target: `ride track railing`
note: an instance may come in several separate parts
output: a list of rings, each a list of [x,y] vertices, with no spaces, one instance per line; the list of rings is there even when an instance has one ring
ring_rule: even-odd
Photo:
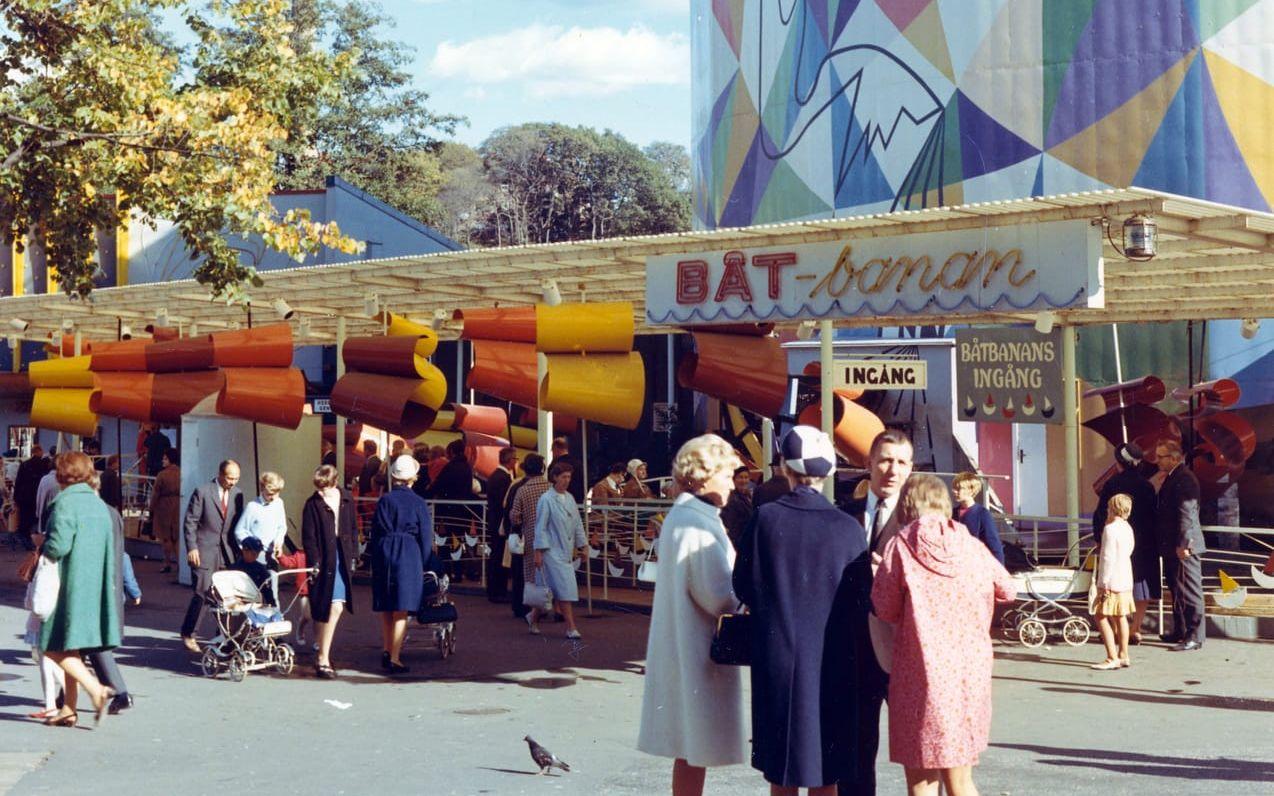
[[[1248,596],[1274,597],[1274,576],[1263,573],[1274,552],[1274,529],[1253,527],[1202,525],[1210,549],[1202,555],[1204,592],[1216,606],[1229,610],[1243,611]],[[1066,545],[1068,531],[1075,523],[1064,517],[1020,515],[997,515],[1002,541],[1018,544],[1038,565],[1064,567],[1074,560],[1089,563],[1094,549],[1091,520],[1083,517],[1078,522],[1081,534],[1077,546]],[[1264,606],[1261,600],[1246,606],[1253,612],[1274,610],[1274,599]],[[1161,627],[1165,613],[1171,610],[1163,598],[1156,603]],[[1160,561],[1161,593],[1166,595],[1168,587]]]
[[[588,539],[587,554],[575,559],[578,577],[585,591],[590,610],[595,588],[600,589],[601,599],[610,600],[610,586],[615,583],[630,589],[653,589],[653,584],[639,579],[642,563],[655,560],[659,532],[663,518],[672,504],[672,500],[630,500],[604,505],[582,504],[578,506]],[[433,524],[433,542],[453,582],[476,581],[486,588],[488,559],[492,554],[491,535],[497,531],[487,528],[485,500],[445,500],[427,499]],[[356,497],[360,555],[369,541],[377,497]]]

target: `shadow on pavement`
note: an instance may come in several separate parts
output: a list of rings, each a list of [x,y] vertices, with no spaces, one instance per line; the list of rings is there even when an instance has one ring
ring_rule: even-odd
[[[1224,758],[1184,758],[1114,751],[1105,749],[1066,748],[1025,744],[991,743],[992,747],[1022,751],[1055,758],[1036,761],[1043,764],[1066,767],[1081,767],[1121,773],[1195,780],[1205,780],[1267,782],[1274,780],[1274,763]]]
[[[994,679],[1044,684],[1042,690],[1062,694],[1077,693],[1142,703],[1149,702],[1187,707],[1266,712],[1274,712],[1274,700],[1201,694],[1186,694],[1178,690],[1162,691],[1148,689],[1091,684],[1079,685],[1065,685],[1049,680],[996,675]]]

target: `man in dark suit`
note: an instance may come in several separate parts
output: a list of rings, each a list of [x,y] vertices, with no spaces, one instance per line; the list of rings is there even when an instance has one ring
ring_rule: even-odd
[[[196,487],[191,497],[184,520],[184,531],[188,562],[192,570],[193,594],[182,625],[181,634],[185,647],[192,652],[199,652],[200,648],[194,635],[207,600],[210,596],[212,573],[228,565],[231,560],[228,538],[243,510],[243,494],[237,486],[240,476],[240,467],[236,461],[226,460],[220,463],[218,478]]]
[[[502,602],[508,599],[508,576],[502,564],[507,534],[504,524],[505,513],[504,502],[513,479],[512,470],[516,463],[516,450],[510,447],[500,449],[498,466],[486,481],[486,528],[487,540],[490,550],[487,561],[487,587],[488,599],[492,602]]]
[[[1156,447],[1156,464],[1165,477],[1157,495],[1156,530],[1160,554],[1163,558],[1166,579],[1173,594],[1173,629],[1171,634],[1162,636],[1164,640],[1175,644],[1172,651],[1193,651],[1201,648],[1206,635],[1201,559],[1206,547],[1199,519],[1200,488],[1197,478],[1187,467],[1182,466],[1184,456],[1180,444],[1175,440],[1161,440]]]
[[[772,476],[757,487],[752,494],[753,511],[760,507],[781,497],[791,490],[790,485],[782,471],[781,461],[771,465],[772,471]]]
[[[567,491],[574,497],[577,503],[584,504],[585,480],[585,474],[578,460],[571,454],[569,440],[565,437],[557,437],[552,440],[551,451],[552,457],[549,465],[550,469],[560,461],[572,466],[572,477]]]
[[[23,546],[29,550],[36,548],[30,536],[37,530],[36,497],[40,481],[51,470],[51,461],[45,457],[43,448],[37,445],[32,448],[32,456],[19,465],[14,481],[13,500],[18,510],[18,533]]]
[[[744,531],[751,520],[754,512],[752,500],[752,483],[747,465],[735,469],[733,476],[734,487],[720,513],[720,517],[730,539],[737,551],[741,542]]]
[[[859,569],[858,582],[865,586],[859,597],[866,609],[858,614],[867,618],[855,630],[855,658],[859,683],[859,703],[857,736],[857,777],[837,783],[840,796],[874,794],[876,789],[875,765],[879,746],[880,711],[888,689],[888,675],[877,657],[892,652],[892,628],[871,614],[870,589],[884,544],[898,532],[897,513],[900,493],[913,468],[913,445],[904,433],[887,429],[876,436],[870,448],[869,459],[868,491],[864,498],[839,501],[842,509],[861,524],[867,537],[867,549],[855,564]]]

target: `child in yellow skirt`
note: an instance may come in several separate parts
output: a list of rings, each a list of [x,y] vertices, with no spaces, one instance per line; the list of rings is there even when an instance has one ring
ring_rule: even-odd
[[[1132,502],[1130,496],[1120,493],[1109,500],[1109,520],[1104,528],[1101,542],[1098,573],[1096,611],[1099,628],[1106,651],[1106,660],[1090,668],[1101,670],[1111,670],[1130,666],[1128,647],[1129,637],[1128,616],[1134,613],[1133,577],[1131,558],[1135,542],[1132,529],[1127,520],[1131,512]]]

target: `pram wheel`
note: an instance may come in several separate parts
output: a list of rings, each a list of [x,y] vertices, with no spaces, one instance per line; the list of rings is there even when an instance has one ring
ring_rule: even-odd
[[[1090,637],[1091,630],[1087,620],[1081,617],[1072,617],[1065,622],[1062,633],[1064,641],[1071,646],[1081,646],[1087,643]]]
[[[212,647],[206,647],[203,652],[200,663],[203,675],[210,678],[215,678],[218,674],[222,664],[215,651]]]
[[[1025,618],[1018,626],[1018,637],[1020,641],[1024,646],[1032,648],[1042,646],[1047,637],[1047,631],[1045,625],[1040,620],[1033,618]]]
[[[449,632],[449,639],[448,643],[450,652],[454,655],[456,648],[456,631],[454,625]]]
[[[287,642],[277,644],[274,654],[274,661],[275,669],[277,673],[285,676],[290,675],[293,670],[295,662],[295,653],[292,647]]]
[[[449,655],[452,649],[452,646],[449,640],[449,632],[444,628],[437,631],[437,644],[441,658],[445,660]]]
[[[251,665],[247,657],[243,652],[236,651],[231,657],[227,664],[228,673],[232,681],[237,682],[243,681],[247,673],[248,666]]]

